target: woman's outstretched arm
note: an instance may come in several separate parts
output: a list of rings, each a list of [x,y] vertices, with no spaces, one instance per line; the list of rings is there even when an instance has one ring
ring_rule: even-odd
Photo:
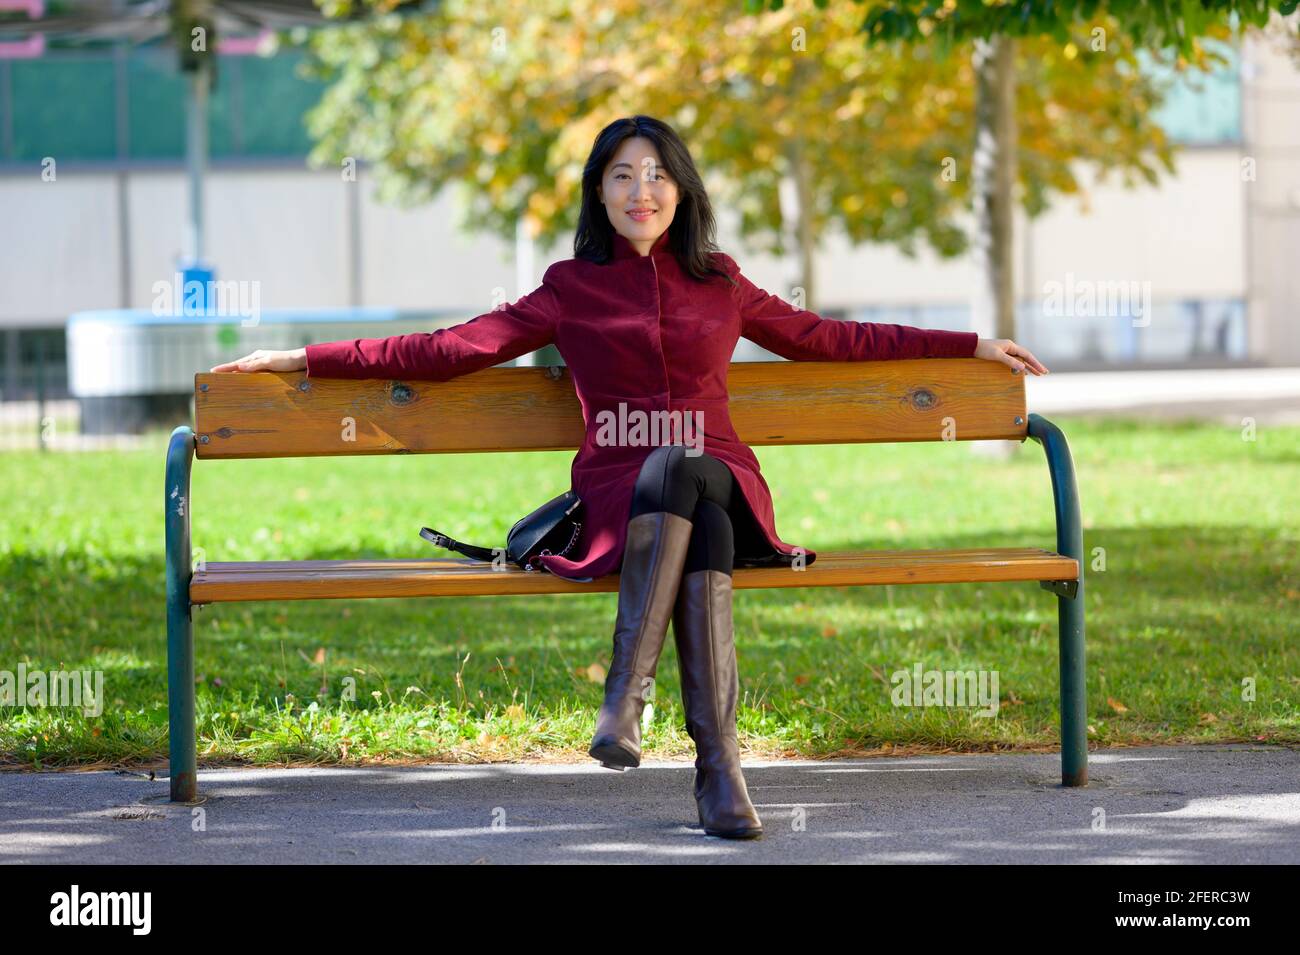
[[[458,324],[432,332],[311,344],[303,348],[286,351],[257,351],[247,357],[213,367],[212,371],[280,371],[307,370],[308,377],[335,378],[401,378],[442,381],[508,361],[553,343],[560,304],[551,266],[538,289],[514,302]]]
[[[905,325],[837,320],[824,318],[811,311],[800,309],[751,283],[731,258],[720,253],[724,267],[737,283],[733,293],[740,313],[743,337],[778,355],[793,360],[816,361],[845,361],[975,357],[1002,361],[1016,370],[1027,366],[1038,375],[1047,370],[1025,349],[1008,340],[980,339],[977,333],[926,329]],[[1026,360],[1020,362],[1011,355],[1021,355]]]

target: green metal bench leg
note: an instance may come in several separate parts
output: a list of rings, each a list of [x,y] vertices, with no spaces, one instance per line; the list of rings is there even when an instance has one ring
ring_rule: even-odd
[[[167,453],[165,499],[166,579],[170,774],[170,801],[191,802],[197,799],[197,752],[192,618],[189,591],[192,574],[190,532],[190,482],[196,436],[189,426],[179,426],[172,432]]]
[[[1085,672],[1085,642],[1084,577],[1085,561],[1078,490],[1071,454],[1064,434],[1056,425],[1036,413],[1028,414],[1028,436],[1044,446],[1052,482],[1057,532],[1057,552],[1078,560],[1079,574],[1078,582],[1044,581],[1042,586],[1056,593],[1058,601],[1062,782],[1067,787],[1087,786],[1087,718]]]

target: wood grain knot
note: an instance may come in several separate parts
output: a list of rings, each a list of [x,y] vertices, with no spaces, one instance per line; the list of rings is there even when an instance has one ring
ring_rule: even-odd
[[[415,398],[415,392],[411,387],[399,382],[393,382],[390,391],[390,400],[393,404],[402,405],[410,403]]]
[[[932,391],[926,388],[917,387],[908,392],[907,398],[914,408],[924,411],[932,409],[939,404],[939,397]]]

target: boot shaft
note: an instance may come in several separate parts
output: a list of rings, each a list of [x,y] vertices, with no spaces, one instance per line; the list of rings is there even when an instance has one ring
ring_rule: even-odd
[[[605,684],[605,692],[589,754],[611,768],[639,766],[641,749],[641,719],[648,696],[653,692],[654,678],[670,620],[694,523],[666,510],[638,515],[630,519],[622,565],[611,661]]]

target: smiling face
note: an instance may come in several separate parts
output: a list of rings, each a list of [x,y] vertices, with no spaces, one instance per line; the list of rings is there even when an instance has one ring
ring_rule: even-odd
[[[597,193],[615,230],[626,238],[644,256],[672,222],[679,197],[676,183],[671,180],[652,141],[636,135],[625,140],[604,171]]]

